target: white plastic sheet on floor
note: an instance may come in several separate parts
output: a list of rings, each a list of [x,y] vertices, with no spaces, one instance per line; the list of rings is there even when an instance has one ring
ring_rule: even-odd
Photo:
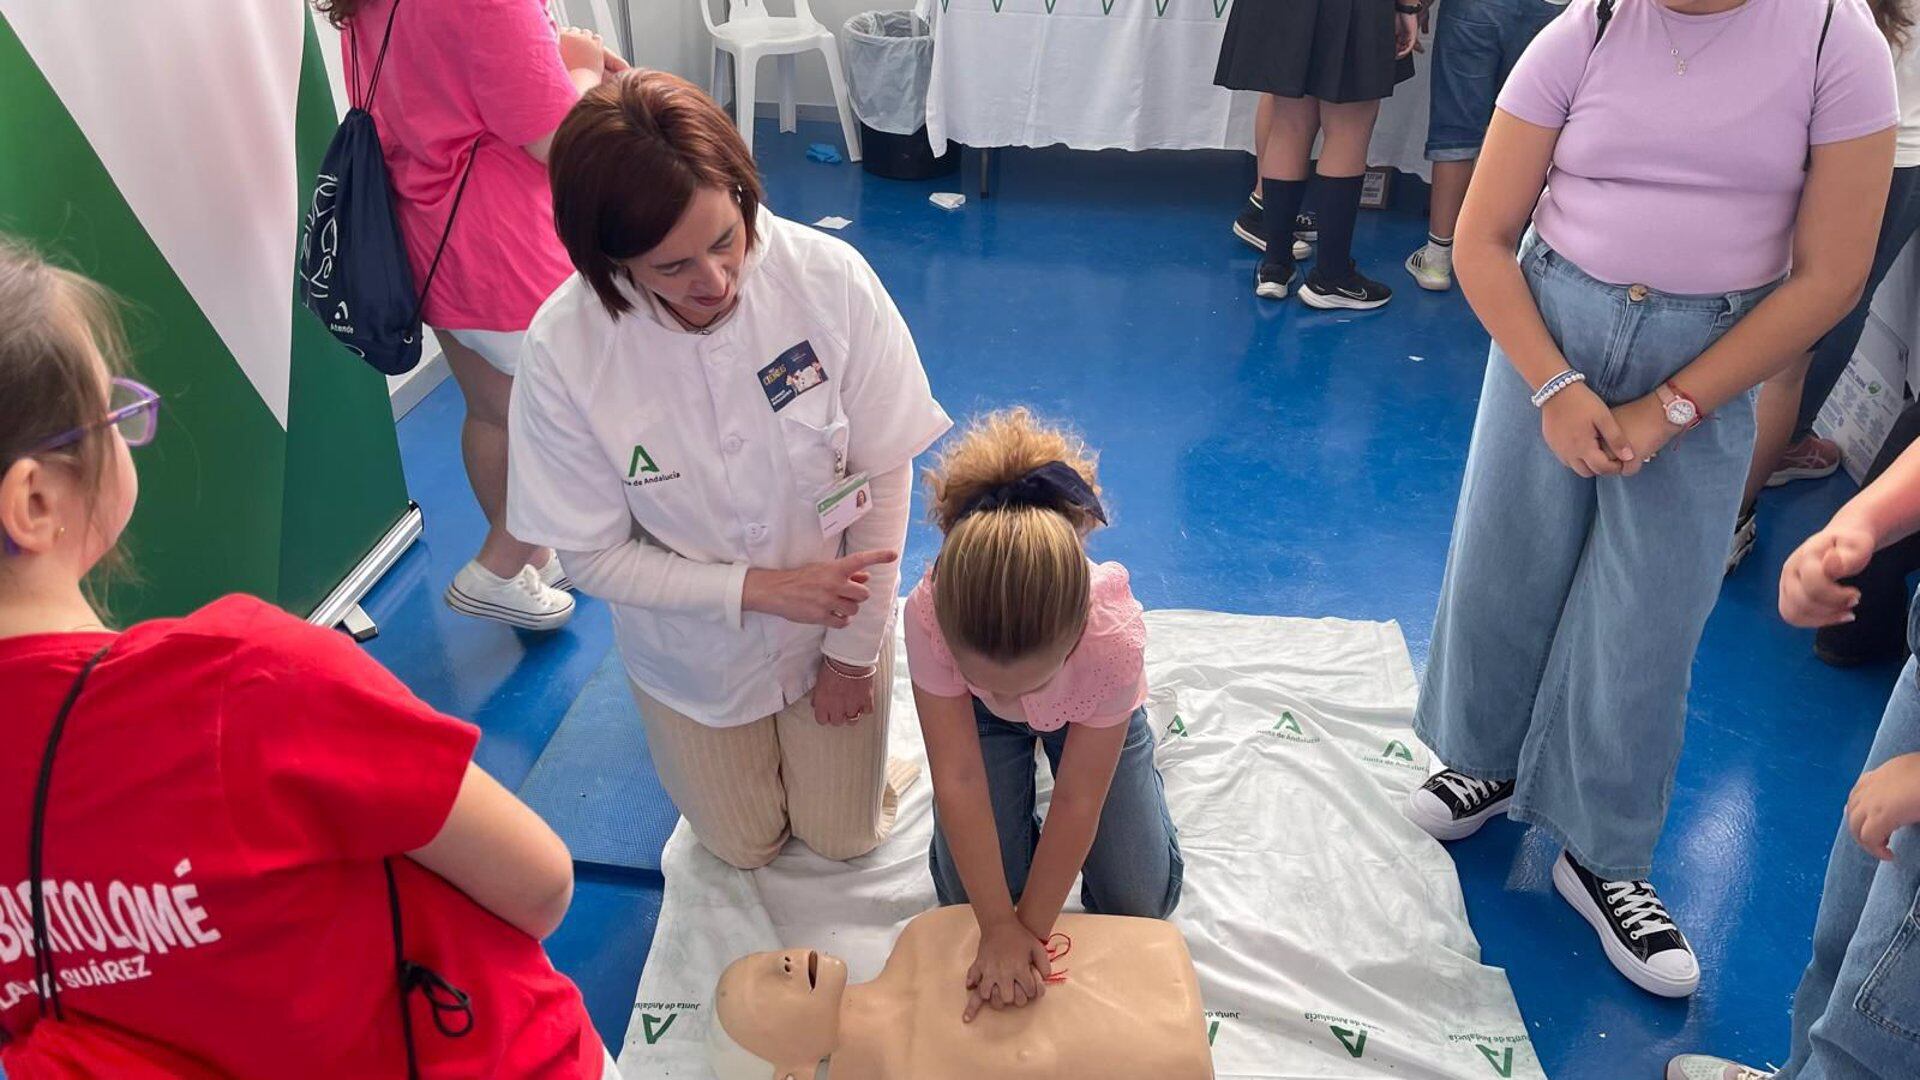
[[[1448,853],[1400,814],[1401,801],[1426,775],[1429,757],[1408,727],[1417,687],[1403,640],[1395,624],[1269,618],[1173,611],[1148,613],[1150,704],[1168,800],[1186,857],[1185,894],[1174,921],[1186,934],[1203,989],[1219,1078],[1542,1078],[1503,971],[1482,965]],[[904,799],[899,829],[877,852],[848,864],[830,863],[795,843],[770,867],[750,874],[728,868],[699,848],[683,821],[667,847],[665,901],[619,1064],[628,1080],[707,1078],[702,1046],[713,987],[722,968],[741,954],[787,947],[815,947],[847,959],[857,982],[877,974],[901,925],[935,903],[925,855],[931,832],[930,787],[924,777]],[[894,753],[925,760],[903,663],[894,695]]]

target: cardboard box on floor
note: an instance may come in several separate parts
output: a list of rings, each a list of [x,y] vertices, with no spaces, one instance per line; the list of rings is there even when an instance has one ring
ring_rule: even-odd
[[[1840,444],[1845,469],[1857,484],[1862,482],[1904,405],[1909,349],[1876,310],[1869,318],[1854,357],[1815,421],[1815,430]]]

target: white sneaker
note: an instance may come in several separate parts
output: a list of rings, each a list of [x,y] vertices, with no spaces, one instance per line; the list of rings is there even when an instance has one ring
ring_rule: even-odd
[[[1682,1055],[1672,1059],[1668,1064],[1665,1075],[1666,1080],[1768,1080],[1776,1074],[1772,1071],[1762,1071],[1722,1058],[1705,1055]]]
[[[576,601],[568,593],[551,588],[542,582],[540,571],[527,566],[511,578],[500,578],[475,562],[469,562],[457,575],[446,591],[445,600],[452,609],[467,615],[496,621],[527,630],[550,631],[565,626],[573,613]]]
[[[553,553],[549,558],[545,565],[536,568],[541,581],[548,588],[566,592],[574,591],[574,585],[561,563],[557,553]]]
[[[1426,259],[1427,247],[1423,246],[1408,257],[1405,263],[1405,267],[1418,286],[1429,291],[1447,291],[1452,287],[1453,279],[1451,266],[1429,265]]]

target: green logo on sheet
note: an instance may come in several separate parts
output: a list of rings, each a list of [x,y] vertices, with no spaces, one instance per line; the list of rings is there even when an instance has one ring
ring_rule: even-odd
[[[1356,1059],[1363,1057],[1369,1034],[1364,1030],[1355,1031],[1340,1027],[1330,1025],[1330,1029],[1350,1055]]]
[[[1187,737],[1189,733],[1188,727],[1180,716],[1176,714],[1168,730],[1170,736],[1181,737]]]
[[[1416,761],[1414,753],[1408,744],[1399,740],[1390,740],[1378,755],[1362,758],[1367,763],[1403,769],[1418,770],[1419,766]]]
[[[1237,1020],[1241,1017],[1239,1012],[1206,1011],[1204,1016],[1208,1023],[1207,1035],[1209,1046],[1214,1046],[1224,1020]]]
[[[1290,711],[1283,711],[1282,715],[1264,734],[1290,741],[1305,743],[1315,743],[1320,741],[1319,736],[1306,733],[1298,718]]]
[[[643,445],[636,444],[633,449],[629,473],[629,479],[633,479],[642,473],[660,473],[659,468]]]
[[[1476,1044],[1476,1048],[1487,1060],[1490,1065],[1498,1075],[1504,1078],[1512,1078],[1514,1050],[1512,1046],[1506,1046],[1498,1057],[1493,1048],[1482,1044]]]
[[[672,1026],[679,1013],[668,1014],[663,1018],[648,1014],[642,1014],[643,1034],[647,1045],[651,1046],[656,1044]]]

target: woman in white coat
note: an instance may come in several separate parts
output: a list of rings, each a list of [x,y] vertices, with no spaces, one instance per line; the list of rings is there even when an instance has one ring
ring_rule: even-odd
[[[870,852],[891,828],[894,787],[885,761],[895,598],[916,457],[951,426],[929,388],[908,328],[873,271],[848,244],[763,210],[757,171],[731,120],[699,90],[667,73],[634,71],[589,92],[556,132],[550,162],[557,228],[577,272],[535,316],[512,399],[509,520],[517,535],[560,551],[577,587],[612,604],[617,637],[662,782],[702,843],[719,858],[746,869],[768,863],[792,835],[829,858],[846,859]]]

